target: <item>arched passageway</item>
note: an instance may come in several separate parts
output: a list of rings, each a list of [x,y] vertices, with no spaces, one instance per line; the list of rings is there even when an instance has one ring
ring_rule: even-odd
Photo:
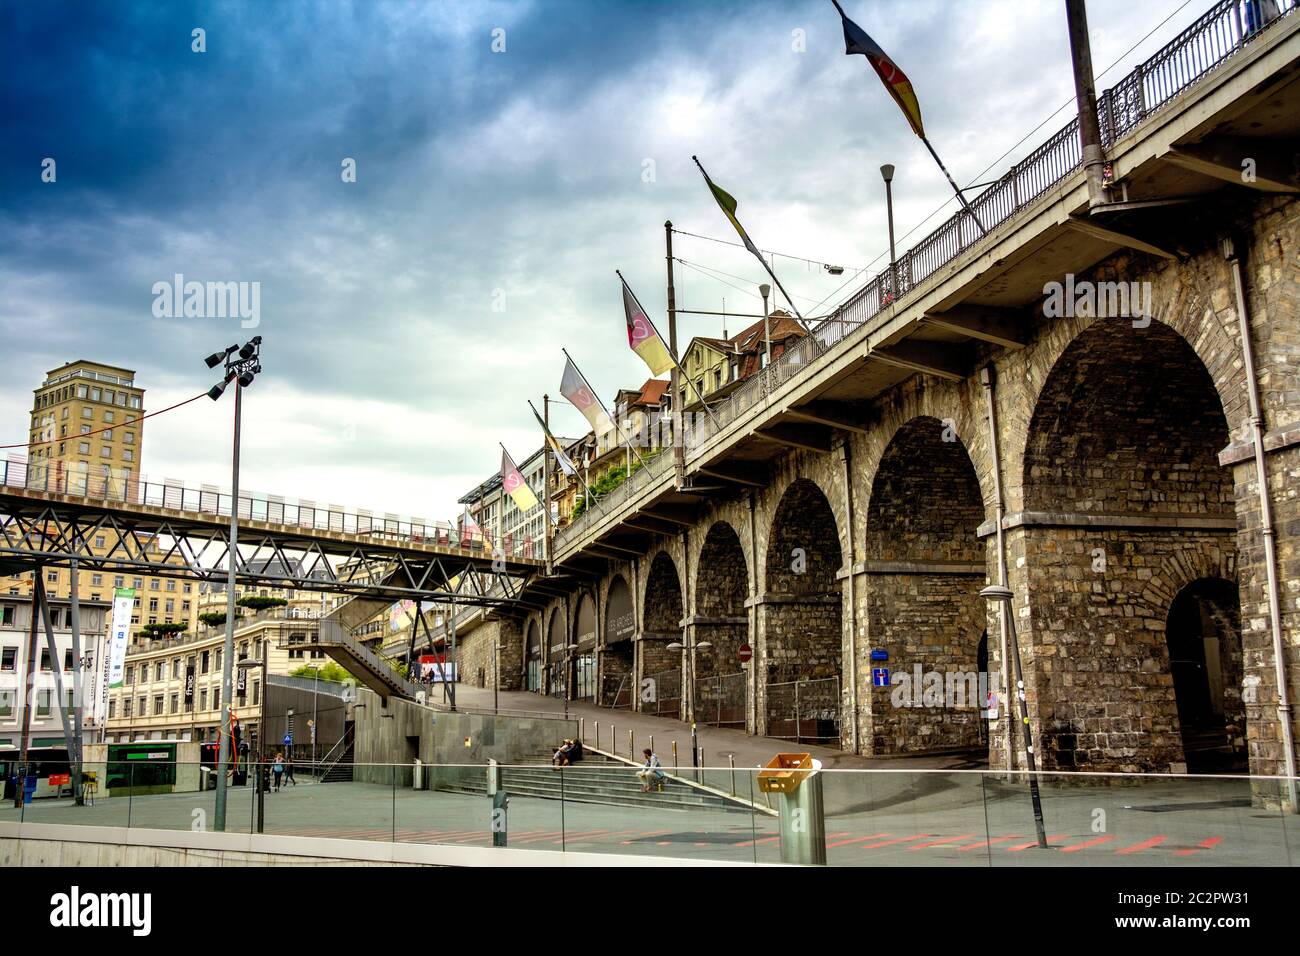
[[[595,600],[591,593],[585,592],[579,597],[574,617],[574,624],[569,657],[573,700],[594,700],[596,695],[596,662],[597,628]]]
[[[529,621],[526,633],[525,644],[525,689],[531,692],[538,692],[542,690],[542,652],[540,627],[536,619]]]
[[[1021,636],[1033,713],[1039,722],[1039,752],[1046,768],[1161,772],[1186,766],[1168,644],[1162,637],[1178,590],[1209,572],[1234,576],[1237,520],[1231,472],[1219,464],[1218,453],[1229,441],[1229,431],[1216,386],[1192,347],[1173,329],[1158,322],[1136,329],[1130,320],[1099,320],[1077,336],[1060,356],[1043,386],[1028,428],[1023,466],[1024,523],[1008,537],[1012,555],[1024,555],[1017,585],[1030,604]]]
[[[766,593],[762,597],[762,639],[759,650],[760,674],[762,678],[760,707],[767,735],[840,746],[842,642],[842,590],[837,574],[843,564],[838,527],[828,499],[814,482],[802,478],[790,483],[778,504],[769,533],[765,564]]]
[[[643,612],[644,630],[640,644],[642,685],[639,689],[640,707],[645,711],[666,716],[681,716],[683,699],[682,672],[682,650],[669,648],[669,644],[684,644],[683,624],[684,608],[680,574],[675,563],[667,553],[660,551],[652,560],[647,578]]]
[[[631,589],[622,575],[617,575],[611,580],[606,601],[603,646],[601,656],[601,705],[611,707],[630,708],[636,694],[633,686],[635,618]]]
[[[558,606],[550,613],[546,637],[546,662],[544,666],[544,673],[546,692],[554,696],[563,696],[566,692],[564,664],[566,638],[563,611]]]
[[[1166,639],[1180,731],[1188,773],[1246,772],[1245,711],[1242,695],[1242,650],[1238,590],[1236,584],[1219,578],[1204,578],[1185,586],[1173,600],[1166,623]]]
[[[967,451],[951,425],[931,417],[917,417],[900,427],[886,448],[873,481],[868,510],[865,542],[868,576],[868,634],[870,649],[887,651],[890,685],[880,688],[870,681],[871,703],[865,735],[874,754],[945,751],[982,746],[979,645],[985,629],[986,610],[979,592],[985,581],[985,545],[976,534],[985,512],[978,480]]]
[[[739,536],[730,524],[719,521],[709,527],[697,561],[692,643],[694,647],[694,712],[697,720],[710,725],[745,728],[748,678],[739,658],[740,648],[749,642],[747,610],[744,603],[748,594],[748,569]]]

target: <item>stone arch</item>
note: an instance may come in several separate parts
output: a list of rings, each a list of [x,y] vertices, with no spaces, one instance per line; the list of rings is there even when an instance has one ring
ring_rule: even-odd
[[[808,478],[797,478],[786,487],[776,508],[768,532],[764,565],[765,593],[761,595],[761,634],[759,658],[766,732],[774,736],[791,736],[838,746],[840,741],[840,685],[842,654],[842,588],[837,577],[843,563],[839,526],[834,509],[823,490]]]
[[[974,749],[982,745],[980,643],[986,629],[985,601],[978,595],[986,577],[985,545],[977,535],[986,511],[974,465],[951,424],[926,415],[906,421],[892,436],[873,477],[867,513],[865,540],[869,646],[889,653],[890,687],[871,686],[867,734],[873,754]]]
[[[565,614],[566,608],[558,604],[550,610],[545,640],[544,654],[546,663],[544,667],[544,685],[547,693],[564,695],[565,690],[563,669],[564,647],[566,639]]]
[[[1030,608],[1021,635],[1031,699],[1041,720],[1039,750],[1047,768],[1164,772],[1184,764],[1167,649],[1161,637],[1175,592],[1201,574],[1188,574],[1191,568],[1235,560],[1237,518],[1232,474],[1217,462],[1230,434],[1219,387],[1192,345],[1174,327],[1157,322],[1139,330],[1126,318],[1091,321],[1061,352],[1042,385],[1027,428],[1021,466],[1023,522],[1009,537],[1009,547],[1026,558],[1013,587]]]
[[[542,669],[542,640],[541,625],[536,615],[530,615],[525,629],[524,642],[525,680],[525,689],[532,692],[539,692],[543,690]]]
[[[598,625],[595,594],[590,590],[584,589],[578,594],[574,608],[570,638],[570,643],[577,646],[571,650],[569,679],[572,686],[572,700],[595,700],[597,695],[596,680],[596,651],[598,636]]]
[[[633,679],[634,675],[636,623],[632,591],[626,578],[621,574],[615,574],[610,578],[605,594],[605,611],[603,618],[601,669],[601,705],[616,707],[630,707],[634,696]]]
[[[646,578],[642,617],[644,627],[641,644],[641,673],[643,681],[650,681],[648,693],[642,694],[642,708],[666,716],[679,715],[682,701],[682,686],[681,681],[682,651],[668,648],[669,643],[684,643],[683,620],[685,616],[681,577],[676,563],[668,552],[660,550],[651,560]]]
[[[694,713],[697,721],[717,726],[746,727],[748,677],[739,657],[740,647],[750,642],[749,615],[746,603],[749,593],[749,570],[741,539],[735,528],[727,521],[717,520],[708,526],[695,561],[694,609],[691,618],[692,644],[696,649],[694,657]]]

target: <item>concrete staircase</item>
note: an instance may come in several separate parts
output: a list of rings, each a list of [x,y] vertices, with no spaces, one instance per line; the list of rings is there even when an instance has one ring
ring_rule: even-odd
[[[752,808],[747,801],[668,775],[664,778],[664,790],[644,793],[636,773],[638,766],[588,749],[577,764],[561,769],[551,767],[549,751],[532,755],[501,769],[502,787],[511,796],[619,806],[682,810],[709,810],[749,813],[753,808],[763,813],[770,812],[764,807]],[[486,766],[482,775],[482,783],[450,785],[439,788],[453,792],[486,794]]]

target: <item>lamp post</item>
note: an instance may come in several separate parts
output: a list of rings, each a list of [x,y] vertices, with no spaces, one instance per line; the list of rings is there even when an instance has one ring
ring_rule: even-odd
[[[998,583],[981,589],[980,595],[990,602],[998,602],[1004,605],[1002,610],[1009,627],[1009,640],[1014,666],[1019,710],[1023,731],[1031,800],[1035,822],[1038,844],[1040,848],[1047,848],[1047,844],[1037,777],[1037,769],[1030,722],[1028,714],[1026,693],[1020,654],[1011,605],[1014,592]],[[1005,744],[1009,749],[1012,743],[1009,739]],[[1001,666],[1007,666],[1005,660]]]
[[[255,787],[254,791],[257,808],[257,832],[263,832],[262,762],[260,758],[260,748],[264,739],[265,722],[263,718],[265,711],[264,703],[265,699],[266,644],[264,641],[261,660],[244,658],[235,665],[242,670],[249,671],[253,668],[261,667],[263,675],[263,696],[259,702],[258,735],[258,744],[255,750],[250,742],[250,769],[254,775]]]
[[[771,364],[771,349],[770,328],[768,300],[771,289],[770,284],[764,283],[758,287],[763,301],[765,351],[766,359],[764,363],[765,367]]]
[[[236,607],[235,591],[238,566],[238,552],[237,548],[241,407],[242,390],[252,384],[255,375],[261,371],[260,360],[261,336],[256,336],[241,347],[233,345],[221,352],[214,353],[206,359],[207,368],[213,368],[224,363],[224,374],[221,382],[210,389],[208,397],[217,402],[231,381],[235,386],[235,399],[232,456],[232,475],[226,632],[222,663],[222,726],[219,746],[214,817],[214,830],[225,831],[227,802],[227,768],[230,758],[231,709]]]
[[[564,685],[564,717],[567,721],[569,714],[569,705],[571,690],[570,690],[572,674],[572,659],[573,653],[579,646],[575,643],[570,643],[565,646],[564,671],[563,677]]]
[[[883,164],[880,169],[886,188],[888,230],[890,253],[890,288],[891,298],[896,299],[898,295],[898,280],[896,262],[893,212],[892,201],[892,179],[896,168],[891,164]]]

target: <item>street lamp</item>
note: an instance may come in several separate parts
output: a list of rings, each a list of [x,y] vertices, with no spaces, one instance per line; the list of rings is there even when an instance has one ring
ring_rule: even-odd
[[[1006,606],[1002,609],[1009,626],[1009,642],[1012,650],[1020,715],[1023,731],[1031,800],[1035,822],[1038,846],[1047,849],[1047,844],[1037,777],[1036,761],[1028,712],[1025,685],[1023,678],[1021,659],[1011,605],[1014,593],[1005,586],[994,584],[981,589],[980,595],[990,602],[999,602]],[[1007,739],[1006,746],[1010,749],[1011,741]],[[1004,660],[1002,666],[1007,666]]]
[[[890,286],[891,298],[896,299],[898,295],[898,280],[896,264],[893,214],[892,199],[892,179],[896,168],[891,164],[885,164],[880,167],[881,174],[886,186],[887,210],[888,229],[890,250]]]
[[[238,552],[237,548],[241,407],[241,394],[253,381],[256,374],[261,372],[260,357],[261,336],[256,336],[243,346],[231,346],[206,358],[205,362],[210,369],[224,363],[223,379],[209,391],[209,397],[217,402],[231,381],[235,386],[235,398],[232,452],[232,476],[226,630],[222,666],[222,731],[219,745],[214,820],[214,830],[225,831],[227,800],[226,772],[230,757],[231,710],[236,604],[235,590],[238,567]]]
[[[768,300],[771,289],[770,284],[764,283],[759,286],[760,294],[763,300],[764,330],[766,356],[765,367],[771,364],[771,345],[769,315]]]
[[[263,640],[260,660],[245,658],[239,661],[236,666],[246,671],[260,666],[262,673],[261,696],[258,702],[259,711],[258,722],[258,742],[256,751],[250,746],[250,764],[255,780],[255,791],[257,806],[257,831],[263,833],[263,763],[260,750],[265,740],[265,734],[267,654],[267,642]],[[218,778],[219,784],[224,776]]]
[[[564,716],[566,720],[569,715],[570,688],[572,675],[572,659],[573,651],[578,650],[578,645],[575,643],[566,644],[565,651],[565,665],[563,677],[564,683]]]

